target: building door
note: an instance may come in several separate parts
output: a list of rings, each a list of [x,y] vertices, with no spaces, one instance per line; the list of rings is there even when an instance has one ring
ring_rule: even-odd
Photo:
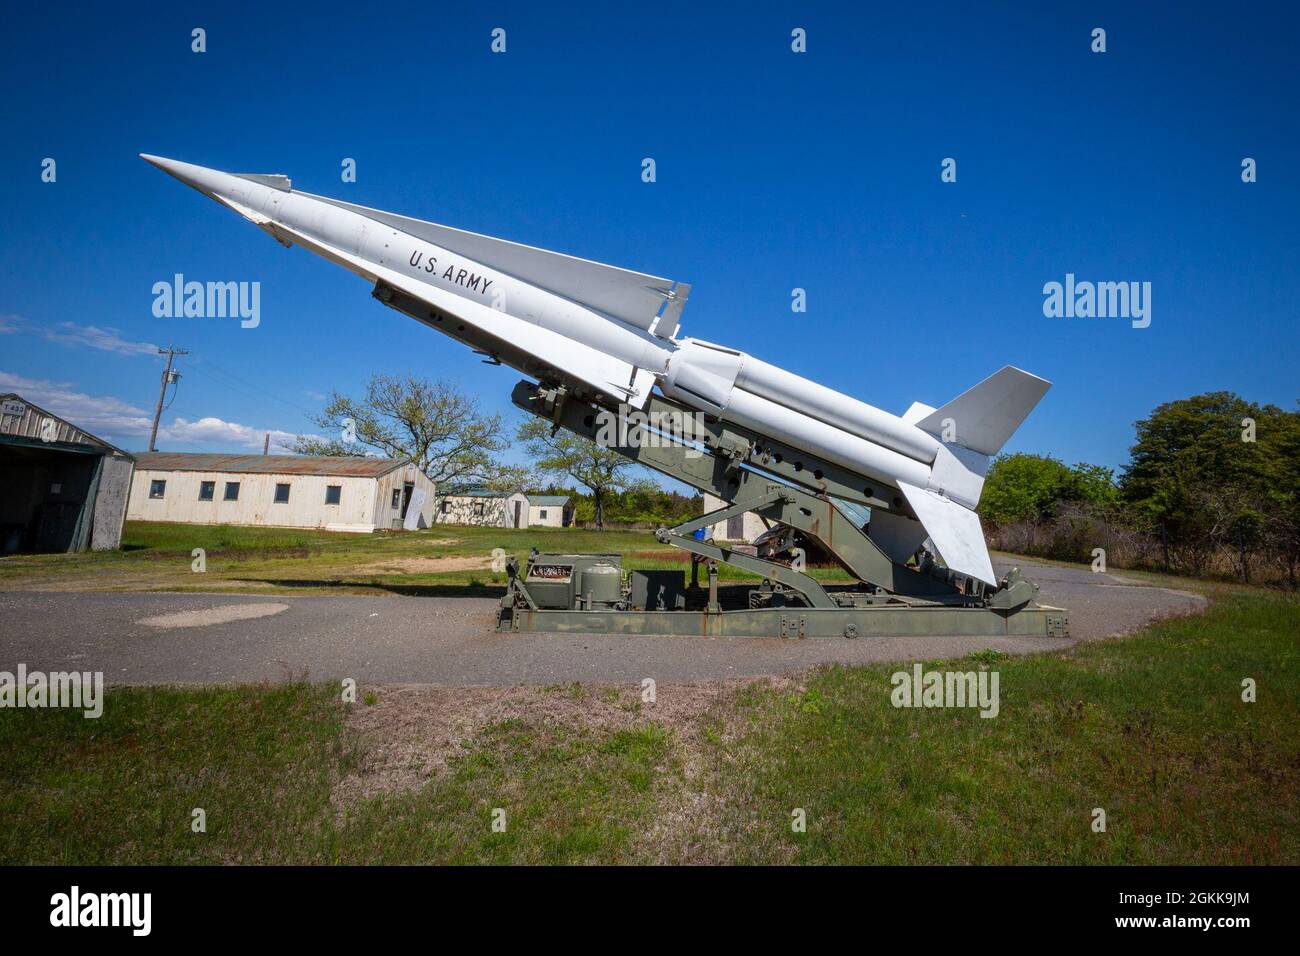
[[[404,483],[400,514],[403,520],[407,513],[414,487],[413,483]]]
[[[726,526],[726,540],[738,541],[744,539],[744,514],[731,516],[727,519]]]
[[[521,520],[521,502],[517,500],[514,503],[514,522],[513,527],[517,529],[522,527]]]

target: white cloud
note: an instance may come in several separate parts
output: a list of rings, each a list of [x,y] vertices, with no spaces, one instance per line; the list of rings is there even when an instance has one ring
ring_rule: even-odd
[[[70,383],[28,378],[0,370],[0,392],[13,391],[29,401],[91,433],[118,444],[133,448],[145,448],[152,423],[152,412],[110,396],[91,396],[79,391]],[[178,416],[169,424],[159,424],[159,445],[165,447],[170,443],[190,445],[185,450],[196,450],[191,446],[235,446],[261,450],[265,434],[270,431],[272,451],[289,451],[297,435],[283,430],[260,428],[208,416],[192,421]]]
[[[165,440],[202,445],[233,445],[261,450],[265,436],[269,430],[271,450],[289,451],[297,438],[296,434],[274,429],[262,429],[223,420],[209,415],[192,422],[179,416],[169,425],[160,427],[160,443]]]
[[[0,390],[17,392],[22,397],[81,428],[100,436],[123,436],[148,435],[151,423],[151,414],[146,410],[113,397],[105,396],[94,397],[78,391],[73,384],[40,379],[32,379],[0,371]]]
[[[124,355],[147,354],[157,354],[158,346],[152,343],[130,341],[122,338],[118,330],[114,328],[83,325],[68,321],[63,322],[52,328],[40,328],[40,334],[49,341],[67,345],[87,347]]]
[[[54,326],[47,326],[29,321],[19,314],[0,314],[0,335],[23,333],[39,335],[49,341],[64,345],[91,348],[123,355],[157,354],[158,348],[154,343],[132,341],[123,338],[117,328],[82,325],[69,321],[61,322]]]

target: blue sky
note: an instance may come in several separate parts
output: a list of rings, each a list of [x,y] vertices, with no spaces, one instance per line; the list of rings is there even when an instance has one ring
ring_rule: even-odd
[[[1162,402],[1218,388],[1294,408],[1300,338],[1300,126],[1294,46],[1300,15],[1286,5],[1107,4],[735,5],[314,5],[166,5],[131,20],[100,4],[69,12],[14,6],[0,45],[5,117],[0,186],[0,383],[130,449],[144,448],[162,361],[147,346],[173,343],[190,349],[159,447],[186,451],[258,448],[263,431],[304,432],[329,390],[357,393],[371,371],[453,378],[491,409],[514,415],[507,396],[517,377],[373,301],[362,280],[271,238],[136,158],[143,151],[233,171],[285,172],[298,188],[694,283],[683,333],[735,346],[896,413],[916,399],[936,406],[1008,363],[1056,383],[1008,448],[1115,466],[1125,461],[1134,421]],[[154,318],[152,284],[178,273],[189,279],[261,282],[261,325],[248,330],[232,319]],[[1126,319],[1045,318],[1042,287],[1069,272],[1081,280],[1151,282],[1151,327],[1135,330]],[[792,28],[807,29],[808,53],[790,52]],[[1257,159],[1258,183],[1241,182],[1242,158]],[[808,312],[791,313],[792,288],[807,289]],[[507,53],[489,51],[492,28],[507,30]],[[1107,52],[1090,52],[1092,28],[1107,29]],[[207,30],[207,53],[190,52],[193,27]],[[342,158],[357,160],[357,182],[340,181]],[[656,159],[657,183],[641,182],[642,158]],[[957,182],[940,182],[943,158],[957,160]],[[57,160],[57,182],[41,182],[43,158]]]

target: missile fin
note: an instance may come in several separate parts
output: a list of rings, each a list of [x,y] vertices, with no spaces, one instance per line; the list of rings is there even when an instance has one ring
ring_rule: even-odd
[[[900,564],[905,564],[911,556],[915,554],[927,537],[927,532],[919,522],[910,518],[881,510],[873,510],[870,519],[870,538],[892,560]]]
[[[915,423],[918,427],[943,441],[953,442],[984,455],[992,456],[997,454],[1051,386],[1050,382],[1012,366],[1007,366]]]
[[[610,317],[647,331],[654,325],[665,300],[684,302],[690,286],[675,288],[675,281],[601,263],[329,198],[301,192],[297,193],[382,222],[394,228],[591,308]],[[661,322],[655,334],[665,337],[675,329],[675,322]],[[671,318],[680,317],[680,307]]]
[[[906,422],[910,424],[915,424],[937,410],[933,407],[920,402],[914,402],[901,417]]]
[[[978,579],[990,585],[997,585],[978,515],[973,511],[932,491],[900,482],[899,486],[910,506],[924,527],[940,556],[949,569]]]
[[[236,177],[285,192],[290,192],[292,188],[291,180],[283,174],[234,173]]]
[[[974,508],[978,505],[990,461],[989,457],[954,443],[940,443],[932,468],[928,488],[969,508]]]

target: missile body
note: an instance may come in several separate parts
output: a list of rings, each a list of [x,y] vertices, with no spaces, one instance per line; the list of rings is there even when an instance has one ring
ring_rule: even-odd
[[[376,284],[376,296],[400,294],[420,304],[417,319],[538,380],[571,385],[581,394],[643,408],[654,386],[690,407],[790,445],[902,492],[916,518],[880,515],[900,561],[928,536],[950,568],[995,584],[976,508],[988,462],[1047,390],[1048,382],[1008,366],[938,410],[917,403],[901,418],[737,350],[691,338],[676,337],[689,285],[294,190],[284,175],[232,174],[142,153],[144,159],[256,224],[285,245],[300,245]]]

